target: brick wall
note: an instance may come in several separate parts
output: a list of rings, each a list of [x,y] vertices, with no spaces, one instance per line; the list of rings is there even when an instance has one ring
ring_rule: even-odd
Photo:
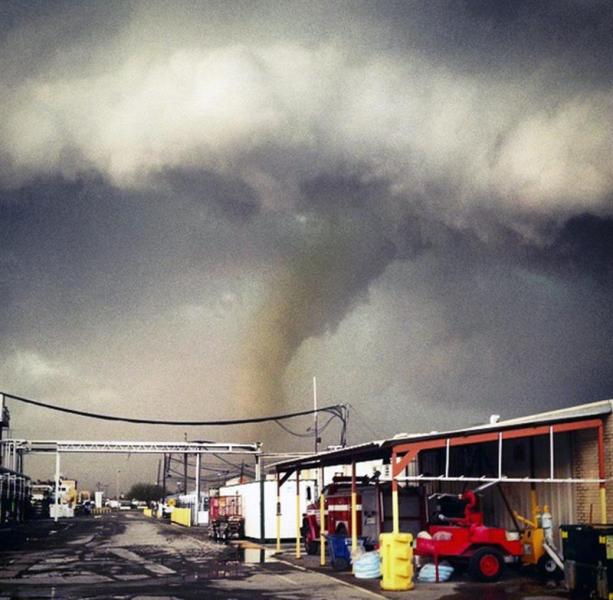
[[[598,478],[598,447],[596,430],[575,431],[573,437],[573,477],[580,478]],[[592,516],[592,522],[597,523],[601,521],[600,514],[600,500],[598,484],[576,484],[576,504],[575,509],[577,523],[590,523],[590,511]],[[605,421],[604,437],[605,443],[605,457],[606,479],[613,478],[613,417],[609,416]],[[607,523],[613,523],[613,481],[609,481],[606,486],[607,492]]]

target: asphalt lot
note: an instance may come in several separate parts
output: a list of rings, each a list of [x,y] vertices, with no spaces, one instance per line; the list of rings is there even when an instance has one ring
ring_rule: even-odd
[[[133,599],[160,598],[197,599],[311,599],[320,600],[382,598],[433,600],[468,600],[480,598],[491,600],[547,599],[565,597],[562,589],[544,586],[529,578],[511,576],[496,585],[479,585],[462,580],[435,585],[418,583],[412,592],[382,594],[377,581],[358,582],[348,573],[336,574],[328,568],[319,568],[319,557],[304,557],[299,561],[294,560],[290,549],[280,557],[271,556],[272,551],[219,544],[208,541],[205,530],[199,528],[187,529],[149,519],[137,513],[115,513],[108,515],[61,520],[56,524],[49,520],[31,522],[16,528],[0,532],[0,598]]]
[[[149,519],[135,513],[115,513],[99,517],[80,517],[55,523],[49,520],[30,523],[0,535],[0,598],[133,599],[157,598],[206,599],[312,598],[324,600],[342,598],[361,600],[374,595],[322,574],[296,568],[278,561],[259,563],[266,553],[256,549],[245,549],[208,542],[204,530],[187,529]]]

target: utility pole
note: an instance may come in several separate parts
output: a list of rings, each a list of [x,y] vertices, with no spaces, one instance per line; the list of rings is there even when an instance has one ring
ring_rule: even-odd
[[[119,502],[120,495],[119,480],[119,475],[121,472],[118,468],[116,471],[116,498]]]
[[[197,453],[196,456],[195,482],[196,500],[196,508],[195,521],[196,525],[199,525],[199,514],[201,506],[201,481],[200,477],[201,465],[201,453]]]
[[[57,523],[59,515],[59,496],[60,474],[60,452],[56,448],[56,457],[55,480],[55,506],[54,521]]]
[[[188,454],[184,452],[184,463],[183,484],[183,493],[186,494],[188,493]]]
[[[315,438],[314,445],[315,454],[319,453],[318,452],[319,437],[318,436],[318,423],[317,400],[317,381],[315,376],[313,376],[313,391],[314,413],[314,434]]]
[[[161,463],[161,459],[158,459],[157,472],[156,486],[160,487],[160,477]]]
[[[163,456],[162,484],[162,499],[165,503],[166,495],[166,478],[167,460],[167,456],[165,453]]]

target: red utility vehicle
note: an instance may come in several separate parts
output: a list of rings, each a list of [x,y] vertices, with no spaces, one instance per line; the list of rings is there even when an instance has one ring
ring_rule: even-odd
[[[335,476],[332,483],[325,488],[325,519],[324,532],[328,534],[351,535],[351,481],[350,477]],[[379,486],[369,484],[369,477],[358,477],[357,482],[357,536],[377,537],[375,531],[369,532],[369,524],[378,524],[379,506]],[[315,554],[319,553],[320,525],[319,521],[320,513],[319,501],[308,504],[306,512],[303,516],[301,532],[307,554]]]
[[[244,537],[245,521],[242,515],[242,498],[239,496],[212,496],[209,501],[209,537],[217,541],[227,541],[232,538],[236,538],[240,539]]]
[[[469,574],[474,578],[484,581],[495,581],[500,577],[505,562],[514,562],[524,553],[520,539],[514,539],[515,535],[501,528],[488,527],[483,524],[483,513],[477,509],[477,499],[474,491],[466,491],[460,497],[465,503],[464,518],[438,517],[449,524],[429,525],[428,532],[431,537],[416,537],[415,555],[432,557],[437,565],[440,560],[446,559],[455,564],[463,563],[468,565]]]
[[[364,540],[366,548],[377,545],[381,533],[393,531],[391,487],[390,482],[380,482],[376,474],[372,477],[356,477],[356,535]],[[324,491],[325,501],[324,534],[351,535],[351,477],[336,475]],[[404,488],[399,495],[400,520],[404,529],[416,535],[423,526],[425,519],[423,497],[418,488]],[[301,533],[307,554],[316,554],[319,550],[320,528],[320,509],[319,500],[309,504],[303,517]]]

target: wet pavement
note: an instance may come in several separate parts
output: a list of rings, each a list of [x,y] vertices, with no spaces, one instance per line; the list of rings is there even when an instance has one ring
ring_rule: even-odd
[[[381,592],[378,580],[356,580],[350,572],[338,573],[327,567],[319,567],[319,556],[304,556],[299,560],[293,559],[293,546],[288,545],[281,555],[257,545],[224,545],[209,541],[203,528],[188,529],[146,518],[139,513],[114,513],[108,515],[61,520],[56,524],[49,520],[31,522],[17,528],[0,530],[0,600],[11,598],[121,599],[144,600],[148,598],[187,599],[311,599],[318,600],[384,598],[432,600],[519,600],[523,599],[544,600],[569,597],[562,586],[511,572],[497,584],[477,584],[459,576],[448,582],[439,584],[417,583],[413,592]]]
[[[0,599],[11,598],[122,599],[143,600],[147,598],[210,599],[303,599],[310,598],[322,600],[373,598],[373,593],[319,573],[299,568],[278,560],[258,548],[241,548],[209,542],[203,529],[187,529],[150,519],[136,513],[116,513],[97,517],[80,517],[55,523],[49,520],[31,522],[15,529],[0,531]]]
[[[291,564],[317,572],[357,585],[379,597],[400,600],[521,600],[557,600],[571,597],[562,583],[544,580],[541,578],[507,568],[503,577],[498,583],[474,583],[464,574],[455,574],[449,581],[439,584],[416,582],[413,590],[408,592],[385,592],[380,589],[380,580],[357,580],[350,571],[340,572],[333,571],[329,566],[321,567],[319,556],[302,555],[300,559],[294,558],[294,545],[284,546],[283,560]]]

